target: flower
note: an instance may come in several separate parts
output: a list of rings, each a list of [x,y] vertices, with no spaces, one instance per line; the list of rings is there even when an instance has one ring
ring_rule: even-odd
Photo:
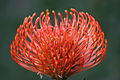
[[[86,70],[95,66],[100,63],[103,59],[105,55],[106,49],[106,45],[107,41],[104,36],[104,32],[102,31],[100,26],[96,20],[90,15],[88,13],[80,12],[72,8],[71,8],[69,13],[66,9],[64,18],[61,13],[57,13],[54,11],[52,11],[53,17],[49,15],[51,14],[47,8],[46,12],[42,12],[38,18],[34,21],[34,19],[33,19],[36,14],[35,13],[31,16],[25,18],[23,24],[17,29],[17,33],[14,40],[11,45],[10,48],[12,59],[18,63],[20,65],[28,70],[38,73],[50,76],[54,79],[59,80],[64,80],[68,78],[70,76],[76,73]],[[51,19],[54,18],[53,20]]]

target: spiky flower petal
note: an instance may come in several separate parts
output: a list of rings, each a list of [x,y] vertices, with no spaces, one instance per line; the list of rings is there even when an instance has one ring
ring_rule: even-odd
[[[50,13],[47,9],[46,12],[42,12],[39,17],[38,16],[36,20],[34,23],[33,19],[36,14],[34,14],[31,16],[25,18],[23,24],[18,28],[17,33],[14,40],[11,45],[11,53],[13,60],[15,60],[18,64],[27,69],[31,71],[43,74],[50,76],[55,79],[59,80],[63,80],[72,75],[78,72],[80,72],[93,67],[98,64],[102,61],[105,55],[106,49],[106,40],[105,40],[103,31],[102,31],[100,26],[96,20],[90,15],[88,13],[80,12],[74,9],[70,9],[69,13],[66,9],[65,12],[66,16],[64,18],[61,13],[57,13],[57,15],[55,11],[52,11],[54,18],[54,25],[51,21],[52,17],[51,18]]]

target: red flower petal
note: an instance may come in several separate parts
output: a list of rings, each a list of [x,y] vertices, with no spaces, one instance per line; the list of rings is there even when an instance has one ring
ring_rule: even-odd
[[[66,78],[76,73],[90,68],[93,67],[98,64],[102,61],[105,55],[106,49],[106,42],[107,42],[104,37],[104,34],[100,27],[98,23],[92,16],[87,13],[81,12],[79,12],[74,9],[70,9],[70,13],[66,10],[65,11],[66,16],[64,18],[61,13],[60,14],[59,12],[57,16],[55,11],[52,11],[54,18],[54,26],[52,23],[52,16],[51,18],[50,13],[47,9],[45,14],[43,11],[34,23],[33,19],[36,14],[34,14],[31,16],[25,18],[23,24],[18,28],[17,33],[14,40],[11,45],[11,55],[14,60],[20,65],[25,68],[31,71],[36,72],[50,76],[53,78]],[[70,14],[71,15],[72,18],[70,18]],[[58,19],[58,15],[60,18]]]

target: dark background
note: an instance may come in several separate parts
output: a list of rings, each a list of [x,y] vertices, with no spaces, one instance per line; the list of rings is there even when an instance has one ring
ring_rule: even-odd
[[[106,38],[108,39],[108,43],[107,54],[105,58],[102,63],[93,68],[74,75],[69,78],[68,80],[79,80],[86,76],[87,80],[120,80],[120,0],[0,0],[0,80],[41,80],[36,74],[36,73],[29,71],[23,68],[17,64],[11,59],[10,54],[9,47],[11,43],[12,39],[13,40],[16,33],[16,31],[20,24],[22,24],[23,21],[25,17],[31,15],[35,12],[39,15],[40,13],[46,9],[54,10],[62,12],[63,10],[73,8],[78,9],[76,10],[87,12],[95,17],[95,19],[97,19],[100,24],[102,28],[105,33]],[[44,76],[42,80],[52,80],[49,77],[45,76]]]

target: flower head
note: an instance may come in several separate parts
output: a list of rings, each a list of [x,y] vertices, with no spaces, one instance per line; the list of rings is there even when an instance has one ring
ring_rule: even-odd
[[[25,68],[31,71],[47,75],[53,78],[58,80],[62,80],[78,72],[80,72],[93,67],[100,63],[103,59],[105,55],[106,49],[106,42],[103,31],[102,31],[100,26],[96,20],[90,15],[88,13],[80,12],[74,9],[70,9],[69,13],[66,9],[65,12],[66,16],[63,17],[61,13],[57,13],[54,11],[52,11],[53,16],[54,20],[54,25],[52,22],[52,16],[51,18],[50,13],[47,9],[46,12],[42,12],[39,17],[38,16],[34,23],[33,19],[36,14],[34,14],[31,16],[25,18],[23,24],[17,29],[17,33],[14,40],[11,45],[11,55],[13,59],[14,60],[20,65]]]

